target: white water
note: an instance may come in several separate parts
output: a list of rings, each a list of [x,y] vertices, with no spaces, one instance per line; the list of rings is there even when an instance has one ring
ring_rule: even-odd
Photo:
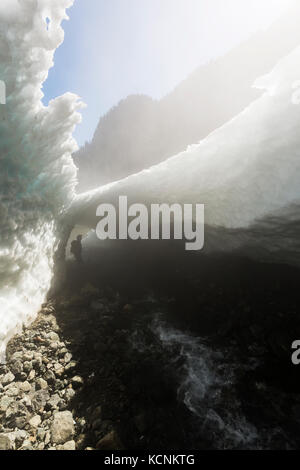
[[[154,324],[154,331],[166,349],[177,347],[180,351],[177,360],[180,358],[183,364],[178,372],[181,377],[181,383],[178,392],[178,397],[194,415],[198,417],[200,429],[205,437],[212,440],[217,449],[251,448],[258,448],[261,437],[254,425],[247,421],[244,414],[235,390],[236,381],[235,370],[251,368],[247,365],[229,363],[225,356],[226,351],[213,350],[203,338],[195,337],[187,333],[182,332],[162,322],[157,318]]]

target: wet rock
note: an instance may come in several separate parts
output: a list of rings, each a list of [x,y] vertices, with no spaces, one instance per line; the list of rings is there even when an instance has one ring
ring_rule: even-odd
[[[98,430],[100,429],[102,424],[102,420],[100,419],[95,419],[97,420],[93,421],[92,425],[92,429],[94,430]]]
[[[102,405],[101,407],[100,405],[96,407],[92,414],[92,419],[94,420],[103,418],[102,417]]]
[[[97,443],[96,448],[98,450],[105,450],[110,451],[124,450],[124,448],[116,431],[111,431],[110,433],[105,436]]]
[[[141,414],[135,417],[134,421],[137,428],[142,435],[146,430],[147,428],[147,422],[146,417],[144,413],[141,413]]]

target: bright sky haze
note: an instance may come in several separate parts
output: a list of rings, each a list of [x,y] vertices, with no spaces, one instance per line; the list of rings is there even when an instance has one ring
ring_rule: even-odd
[[[55,54],[55,64],[44,87],[45,102],[68,91],[78,94],[88,106],[82,111],[83,121],[76,131],[75,136],[80,145],[91,139],[100,117],[121,100],[131,94],[145,94],[158,99],[171,91],[198,66],[223,54],[258,30],[267,27],[290,4],[288,0],[75,0],[75,4],[68,12],[70,20],[63,23],[65,34],[65,41]]]

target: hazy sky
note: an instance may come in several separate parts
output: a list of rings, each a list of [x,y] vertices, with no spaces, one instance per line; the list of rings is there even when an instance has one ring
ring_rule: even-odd
[[[286,0],[75,0],[75,5],[69,11],[70,21],[63,24],[65,31],[65,42],[55,54],[55,64],[44,87],[45,102],[67,91],[79,94],[88,106],[83,112],[83,122],[78,128],[75,134],[79,144],[91,139],[100,116],[105,113],[122,99],[133,93],[147,94],[157,99],[169,92],[200,64],[224,53],[256,31],[269,25],[290,2]]]

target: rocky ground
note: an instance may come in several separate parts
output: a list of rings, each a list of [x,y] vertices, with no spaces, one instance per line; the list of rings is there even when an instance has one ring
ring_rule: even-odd
[[[75,450],[75,424],[72,414],[68,409],[75,394],[75,388],[82,385],[82,378],[75,375],[76,364],[67,346],[60,336],[60,330],[55,317],[53,306],[49,304],[44,306],[35,323],[29,328],[24,330],[23,334],[15,337],[10,343],[7,350],[7,364],[0,366],[0,431],[0,449],[5,450],[60,449]]]
[[[179,448],[186,438],[183,434],[180,419],[189,413],[177,403],[175,384],[164,376],[162,355],[156,368],[152,367],[157,360],[157,352],[136,355],[132,344],[134,333],[133,322],[138,322],[153,309],[153,301],[138,301],[136,305],[127,304],[116,294],[108,289],[105,294],[91,285],[86,285],[74,296],[61,297],[44,305],[34,323],[12,339],[7,348],[7,363],[0,366],[0,450],[121,450],[127,448],[166,448],[169,444]],[[155,340],[149,336],[150,342]]]
[[[300,336],[298,273],[279,267],[242,265],[241,273],[247,273],[247,279],[233,272],[231,281],[223,272],[229,266],[227,262],[190,279],[186,276],[178,277],[177,268],[170,275],[162,270],[155,270],[154,296],[146,292],[150,282],[146,279],[142,296],[130,290],[119,293],[127,277],[121,277],[119,285],[99,279],[93,283],[84,272],[91,274],[91,268],[69,265],[69,282],[61,292],[44,305],[34,323],[12,339],[7,348],[7,363],[0,366],[0,450],[116,450],[128,449],[143,450],[237,448],[300,448],[300,399],[299,369],[291,364],[291,343]],[[203,410],[195,414],[177,394],[186,378],[187,366],[182,355],[182,344],[164,345],[153,330],[153,320],[158,314],[181,331],[188,331],[197,338],[202,336],[211,350],[222,351],[221,359],[210,367],[222,370],[222,383],[214,390],[210,389],[200,404]],[[232,419],[241,414],[260,432],[252,444],[232,442],[225,437],[222,426],[215,433],[214,424],[207,422],[211,407],[221,416]],[[128,276],[129,288],[139,282]],[[233,370],[236,382],[231,384],[228,378]],[[163,272],[162,279],[158,279],[158,272]],[[120,267],[130,265],[120,261]],[[164,279],[169,282],[161,289]]]

